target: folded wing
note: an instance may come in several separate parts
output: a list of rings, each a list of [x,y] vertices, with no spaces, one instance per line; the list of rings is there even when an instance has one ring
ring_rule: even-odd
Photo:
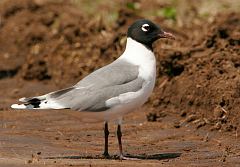
[[[24,103],[20,105],[16,104],[12,105],[12,108],[25,109],[60,109],[69,108],[74,110],[83,111],[91,111],[95,112],[104,111],[112,107],[106,104],[106,101],[112,98],[117,97],[123,94],[130,92],[136,92],[141,89],[145,81],[142,78],[138,77],[139,72],[138,66],[133,65],[129,63],[122,61],[115,61],[115,62],[100,69],[92,73],[83,79],[72,87],[54,92],[49,93],[41,96],[28,98],[21,98],[20,101]]]

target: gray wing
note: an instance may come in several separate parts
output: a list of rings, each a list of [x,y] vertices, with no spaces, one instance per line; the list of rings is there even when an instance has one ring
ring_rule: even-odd
[[[128,92],[135,92],[141,89],[144,83],[144,79],[138,77],[138,66],[133,65],[125,62],[115,62],[98,70],[92,73],[79,82],[73,87],[50,94],[49,100],[53,100],[55,102],[60,104],[65,107],[80,111],[104,111],[110,108],[104,103],[108,100],[112,98]]]
[[[138,72],[139,67],[122,60],[118,60],[106,66],[95,71],[89,75],[84,78],[75,85],[75,87],[86,87],[94,89],[104,88],[103,87],[121,84],[126,83],[132,81],[138,77],[139,71]]]

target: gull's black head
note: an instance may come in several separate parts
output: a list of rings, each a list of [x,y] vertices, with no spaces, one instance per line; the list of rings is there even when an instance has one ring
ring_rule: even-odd
[[[147,47],[151,49],[152,49],[152,46],[153,42],[160,38],[167,38],[174,39],[174,36],[171,34],[163,31],[160,27],[149,20],[143,19],[139,20],[138,20],[131,25],[128,30],[127,36],[143,44]]]

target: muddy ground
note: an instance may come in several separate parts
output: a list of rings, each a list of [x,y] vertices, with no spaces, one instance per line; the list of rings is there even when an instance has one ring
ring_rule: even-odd
[[[25,164],[39,166],[240,166],[239,118],[240,94],[240,13],[239,15],[240,4],[238,0],[200,1],[195,2],[186,0],[178,1],[115,1],[107,3],[103,1],[96,1],[92,3],[88,1],[23,0],[2,0],[0,4],[0,123],[0,166],[21,166]],[[67,110],[57,111],[48,110],[39,112],[27,111],[15,111],[8,107],[22,97],[38,95],[69,86],[75,83],[92,71],[116,59],[124,50],[126,39],[125,35],[128,26],[135,20],[143,17],[148,18],[160,24],[162,28],[171,32],[178,38],[174,41],[160,40],[153,45],[157,60],[157,83],[151,98],[142,108],[126,116],[123,126],[123,144],[125,153],[129,156],[135,156],[141,159],[137,161],[120,161],[114,159],[118,152],[114,122],[110,127],[110,153],[114,156],[109,160],[102,159],[101,154],[103,150],[103,123],[95,123],[89,124],[81,122],[81,114],[76,112]]]

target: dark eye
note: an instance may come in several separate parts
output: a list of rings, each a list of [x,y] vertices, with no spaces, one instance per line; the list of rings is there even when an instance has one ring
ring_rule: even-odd
[[[150,27],[148,24],[143,24],[141,28],[142,30],[142,31],[146,32],[149,31]]]

